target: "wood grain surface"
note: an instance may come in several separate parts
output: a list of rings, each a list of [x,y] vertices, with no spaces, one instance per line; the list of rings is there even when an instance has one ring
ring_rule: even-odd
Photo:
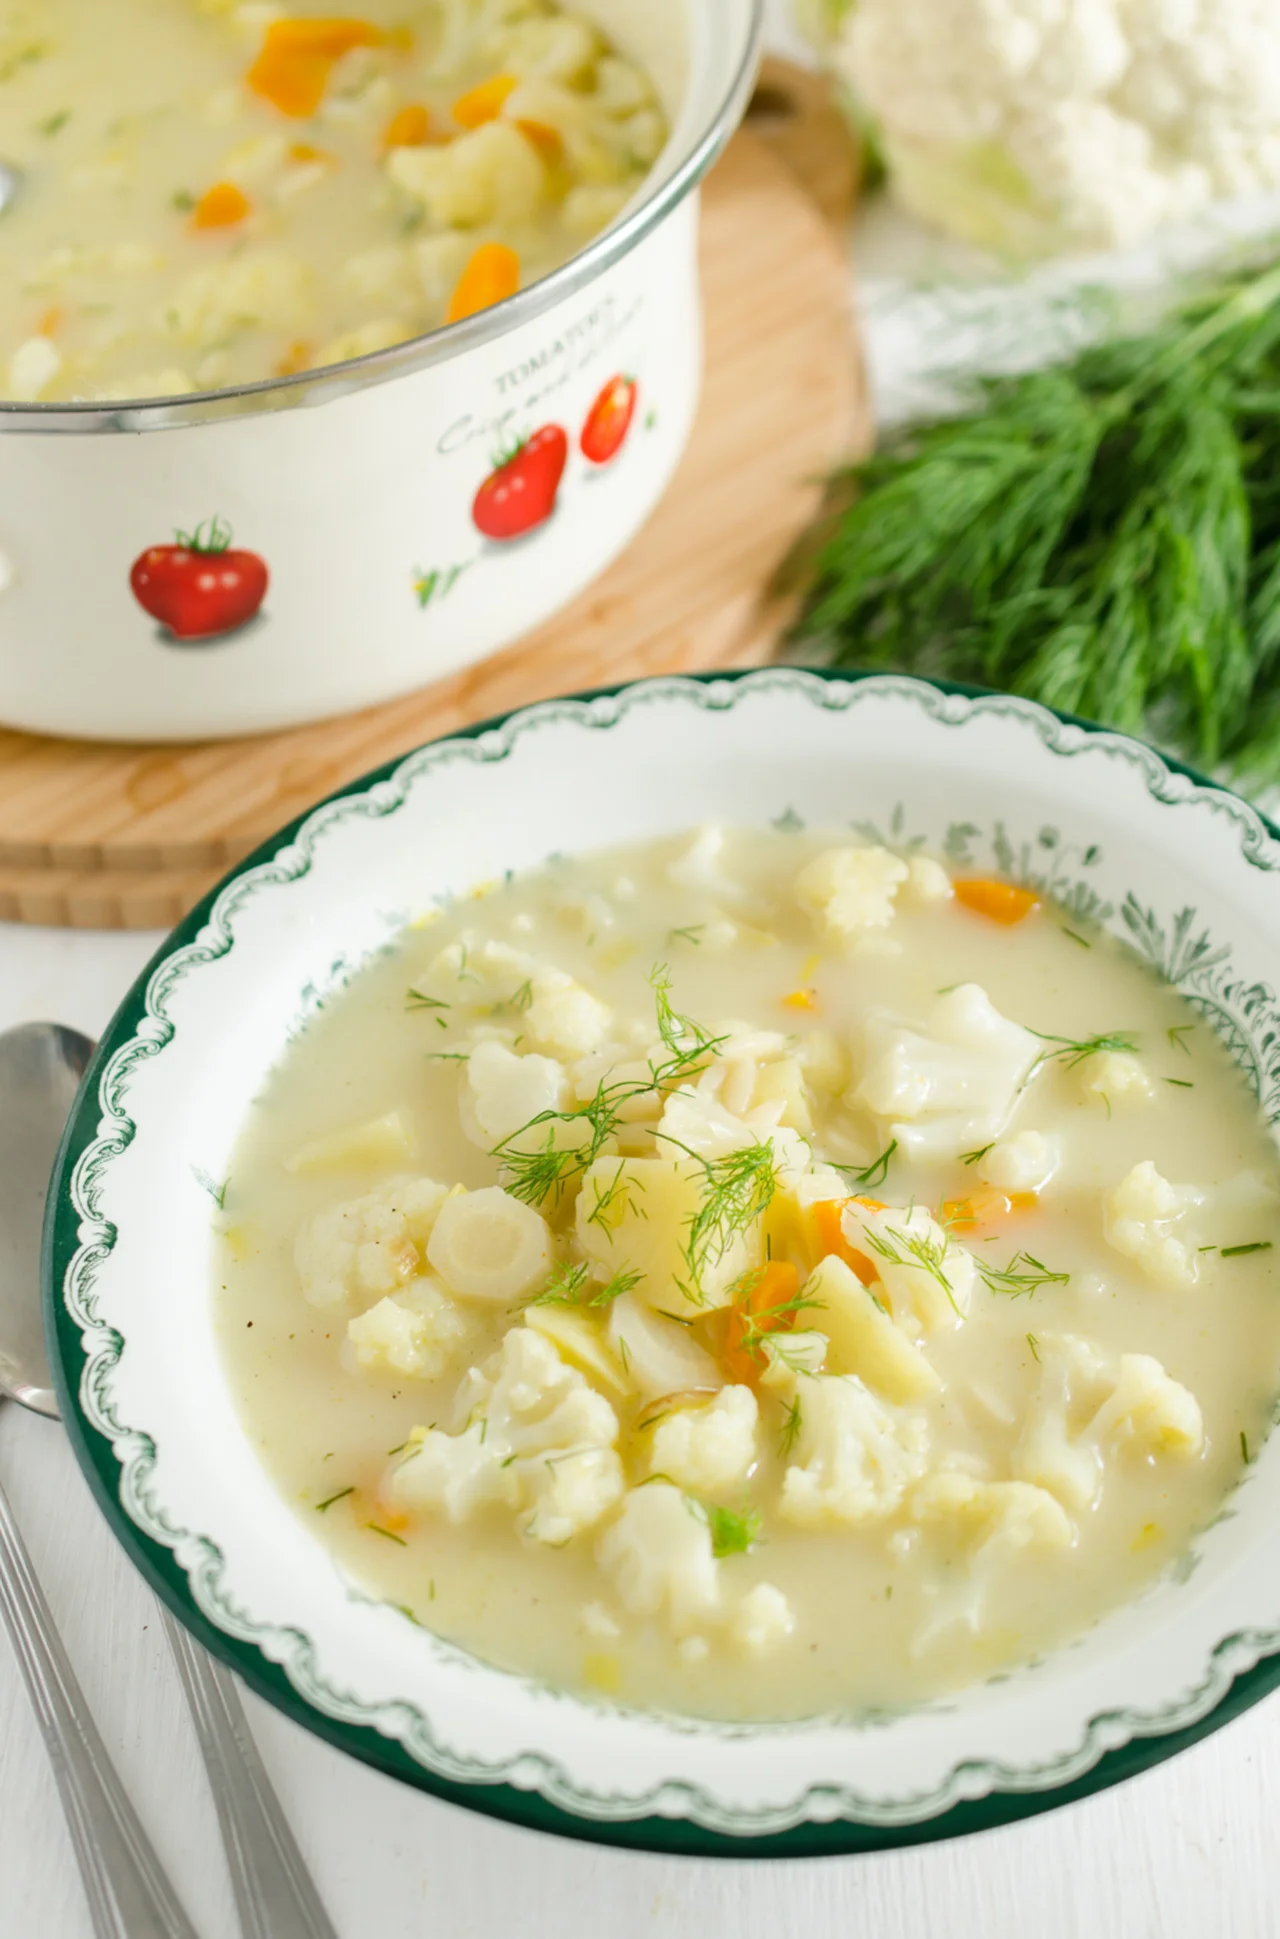
[[[90,928],[153,928],[172,925],[228,867],[320,797],[383,761],[464,724],[557,693],[649,674],[756,663],[769,658],[787,610],[769,591],[777,565],[817,507],[818,479],[840,456],[868,441],[870,424],[852,327],[849,268],[839,215],[856,188],[857,155],[823,85],[775,62],[764,73],[754,121],[736,137],[705,185],[702,239],[707,342],[704,394],[690,445],[667,496],[627,552],[573,604],[511,649],[418,692],[361,713],[269,736],[166,748],[79,743],[0,730],[0,919]]]

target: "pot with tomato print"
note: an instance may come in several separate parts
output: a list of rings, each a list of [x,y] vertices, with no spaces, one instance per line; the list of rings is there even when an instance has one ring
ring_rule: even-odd
[[[435,681],[507,647],[575,599],[640,532],[675,473],[695,417],[702,368],[696,188],[737,124],[754,80],[763,0],[573,0],[573,11],[649,79],[667,141],[630,201],[561,266],[516,285],[519,229],[492,245],[449,227],[458,196],[489,194],[484,172],[443,184],[444,155],[404,110],[393,124],[410,175],[431,207],[402,250],[456,283],[439,328],[325,364],[290,355],[271,378],[224,388],[84,401],[0,401],[0,724],[85,739],[175,741],[265,732],[370,706]],[[250,233],[260,198],[230,167],[189,205],[183,246],[218,249],[245,229],[254,262],[262,251]],[[306,120],[316,104],[282,95],[280,75],[254,69],[255,113],[278,113],[290,167],[320,169]],[[512,151],[498,80],[454,104],[472,154]],[[56,349],[42,339],[35,348],[47,366]],[[541,153],[530,181],[553,168]]]
[[[259,614],[269,583],[268,565],[256,552],[231,547],[232,529],[216,516],[187,533],[177,531],[174,542],[150,547],[136,558],[130,573],[130,586],[140,606],[163,626],[175,642],[188,643],[218,639],[245,626]]]

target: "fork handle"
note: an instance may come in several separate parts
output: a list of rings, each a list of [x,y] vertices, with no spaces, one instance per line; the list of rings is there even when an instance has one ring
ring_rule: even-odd
[[[10,1633],[53,1767],[98,1939],[198,1939],[129,1800],[92,1719],[4,1493],[0,1488],[0,1612]]]
[[[232,1677],[165,1611],[161,1611],[165,1630],[196,1729],[219,1820],[244,1939],[338,1939],[258,1756]]]

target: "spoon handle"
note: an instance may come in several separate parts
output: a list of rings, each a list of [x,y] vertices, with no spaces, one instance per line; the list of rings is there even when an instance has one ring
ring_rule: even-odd
[[[165,1611],[162,1619],[197,1732],[218,1815],[244,1939],[338,1939],[258,1756],[232,1677]]]
[[[0,1488],[0,1610],[11,1635],[54,1769],[98,1939],[198,1939],[127,1797],[89,1712],[4,1494]]]

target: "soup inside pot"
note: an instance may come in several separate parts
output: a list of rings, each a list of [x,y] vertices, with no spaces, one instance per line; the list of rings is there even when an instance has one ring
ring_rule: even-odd
[[[1184,1559],[1267,1434],[1280,1364],[1280,1165],[1255,1099],[1207,1024],[1121,944],[1010,883],[957,876],[933,858],[834,835],[708,829],[608,854],[556,861],[438,911],[355,977],[297,1037],[252,1110],[221,1196],[217,1308],[229,1374],[261,1457],[310,1530],[365,1589],[495,1664],[638,1704],[741,1720],[900,1705],[938,1696],[1063,1643]]]
[[[0,221],[0,395],[19,401],[138,398],[228,387],[330,365],[386,348],[496,303],[563,263],[622,212],[664,147],[668,123],[649,76],[584,15],[546,0],[371,0],[358,16],[317,15],[263,0],[0,0],[0,153],[25,173],[20,193]]]

